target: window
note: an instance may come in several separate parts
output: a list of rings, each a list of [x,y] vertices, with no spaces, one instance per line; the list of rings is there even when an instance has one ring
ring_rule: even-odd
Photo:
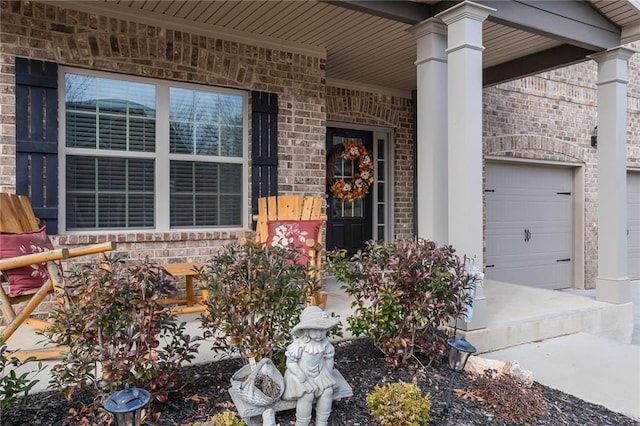
[[[64,83],[64,189],[60,192],[64,205],[63,222],[67,231],[92,230],[149,229],[160,230],[185,228],[242,227],[246,194],[245,177],[246,97],[242,92],[203,89],[195,86],[140,79],[123,79],[119,77],[68,71],[63,73]]]

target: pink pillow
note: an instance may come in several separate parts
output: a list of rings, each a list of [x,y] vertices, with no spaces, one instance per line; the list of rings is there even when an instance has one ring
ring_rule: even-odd
[[[268,233],[266,244],[269,246],[287,247],[292,246],[301,253],[297,262],[302,265],[307,265],[309,261],[309,254],[310,248],[306,243],[307,239],[316,240],[323,222],[322,220],[276,220],[276,221],[267,221]]]
[[[39,230],[34,232],[22,233],[0,233],[0,258],[6,259],[27,254],[38,253],[48,250],[52,250],[53,247],[46,233],[45,226]],[[48,274],[45,263],[42,263],[4,271],[8,277],[10,293],[13,296],[18,295],[27,290],[36,289],[42,286],[48,279]]]

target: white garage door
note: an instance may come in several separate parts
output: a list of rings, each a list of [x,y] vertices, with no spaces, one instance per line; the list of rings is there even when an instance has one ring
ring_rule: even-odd
[[[572,189],[573,173],[570,168],[499,163],[487,163],[485,195],[486,203],[486,267],[487,279],[548,289],[555,289],[571,287],[573,283],[573,236]]]
[[[629,171],[627,175],[628,207],[628,274],[631,279],[640,279],[640,172],[633,172]]]

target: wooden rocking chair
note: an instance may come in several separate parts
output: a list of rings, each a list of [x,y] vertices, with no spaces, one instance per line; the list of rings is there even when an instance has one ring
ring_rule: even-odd
[[[110,242],[70,249],[45,249],[39,252],[0,259],[0,307],[6,327],[0,331],[0,344],[5,343],[21,324],[26,324],[42,329],[47,327],[48,322],[29,317],[49,293],[55,292],[59,303],[64,303],[63,290],[64,283],[57,262],[58,260],[106,252],[115,249],[115,243]],[[48,240],[33,211],[28,197],[12,194],[0,193],[0,233],[14,237],[36,232],[38,237],[43,236]],[[44,283],[38,288],[14,292],[9,284],[7,293],[3,284],[9,283],[8,273],[16,268],[31,267],[35,272],[43,263],[47,266],[42,279]],[[27,302],[17,314],[14,305]]]
[[[292,225],[301,231],[304,236],[306,248],[301,256],[313,267],[319,281],[321,280],[322,266],[323,232],[323,227],[327,220],[327,215],[322,213],[325,202],[325,198],[305,195],[290,194],[258,198],[258,214],[252,217],[256,224],[256,241],[265,244],[273,243],[274,232],[278,233],[278,226],[283,225],[287,226]],[[326,301],[326,293],[321,291],[317,293],[312,303],[324,308]]]

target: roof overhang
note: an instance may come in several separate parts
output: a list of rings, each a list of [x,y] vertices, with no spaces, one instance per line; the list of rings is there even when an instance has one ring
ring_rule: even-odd
[[[484,71],[484,85],[490,85],[583,61],[590,54],[619,46],[627,42],[640,39],[640,24],[623,28],[612,23],[588,2],[575,0],[552,1],[494,0],[477,0],[473,2],[497,9],[488,16],[487,21],[557,41],[557,46],[486,67]],[[329,0],[328,3],[413,25],[420,23],[461,2],[457,1],[393,1]],[[638,8],[640,1],[631,0],[634,7]]]
[[[416,86],[416,41],[411,32],[411,27],[456,5],[462,1],[419,0],[380,1],[376,0],[308,0],[303,1],[275,0],[254,1],[192,0],[35,0],[61,7],[224,40],[322,58],[326,63],[326,79],[333,82],[408,96]],[[496,9],[483,24],[483,50],[484,85],[491,85],[588,60],[590,55],[628,43],[640,40],[640,0],[478,0],[475,2]]]

